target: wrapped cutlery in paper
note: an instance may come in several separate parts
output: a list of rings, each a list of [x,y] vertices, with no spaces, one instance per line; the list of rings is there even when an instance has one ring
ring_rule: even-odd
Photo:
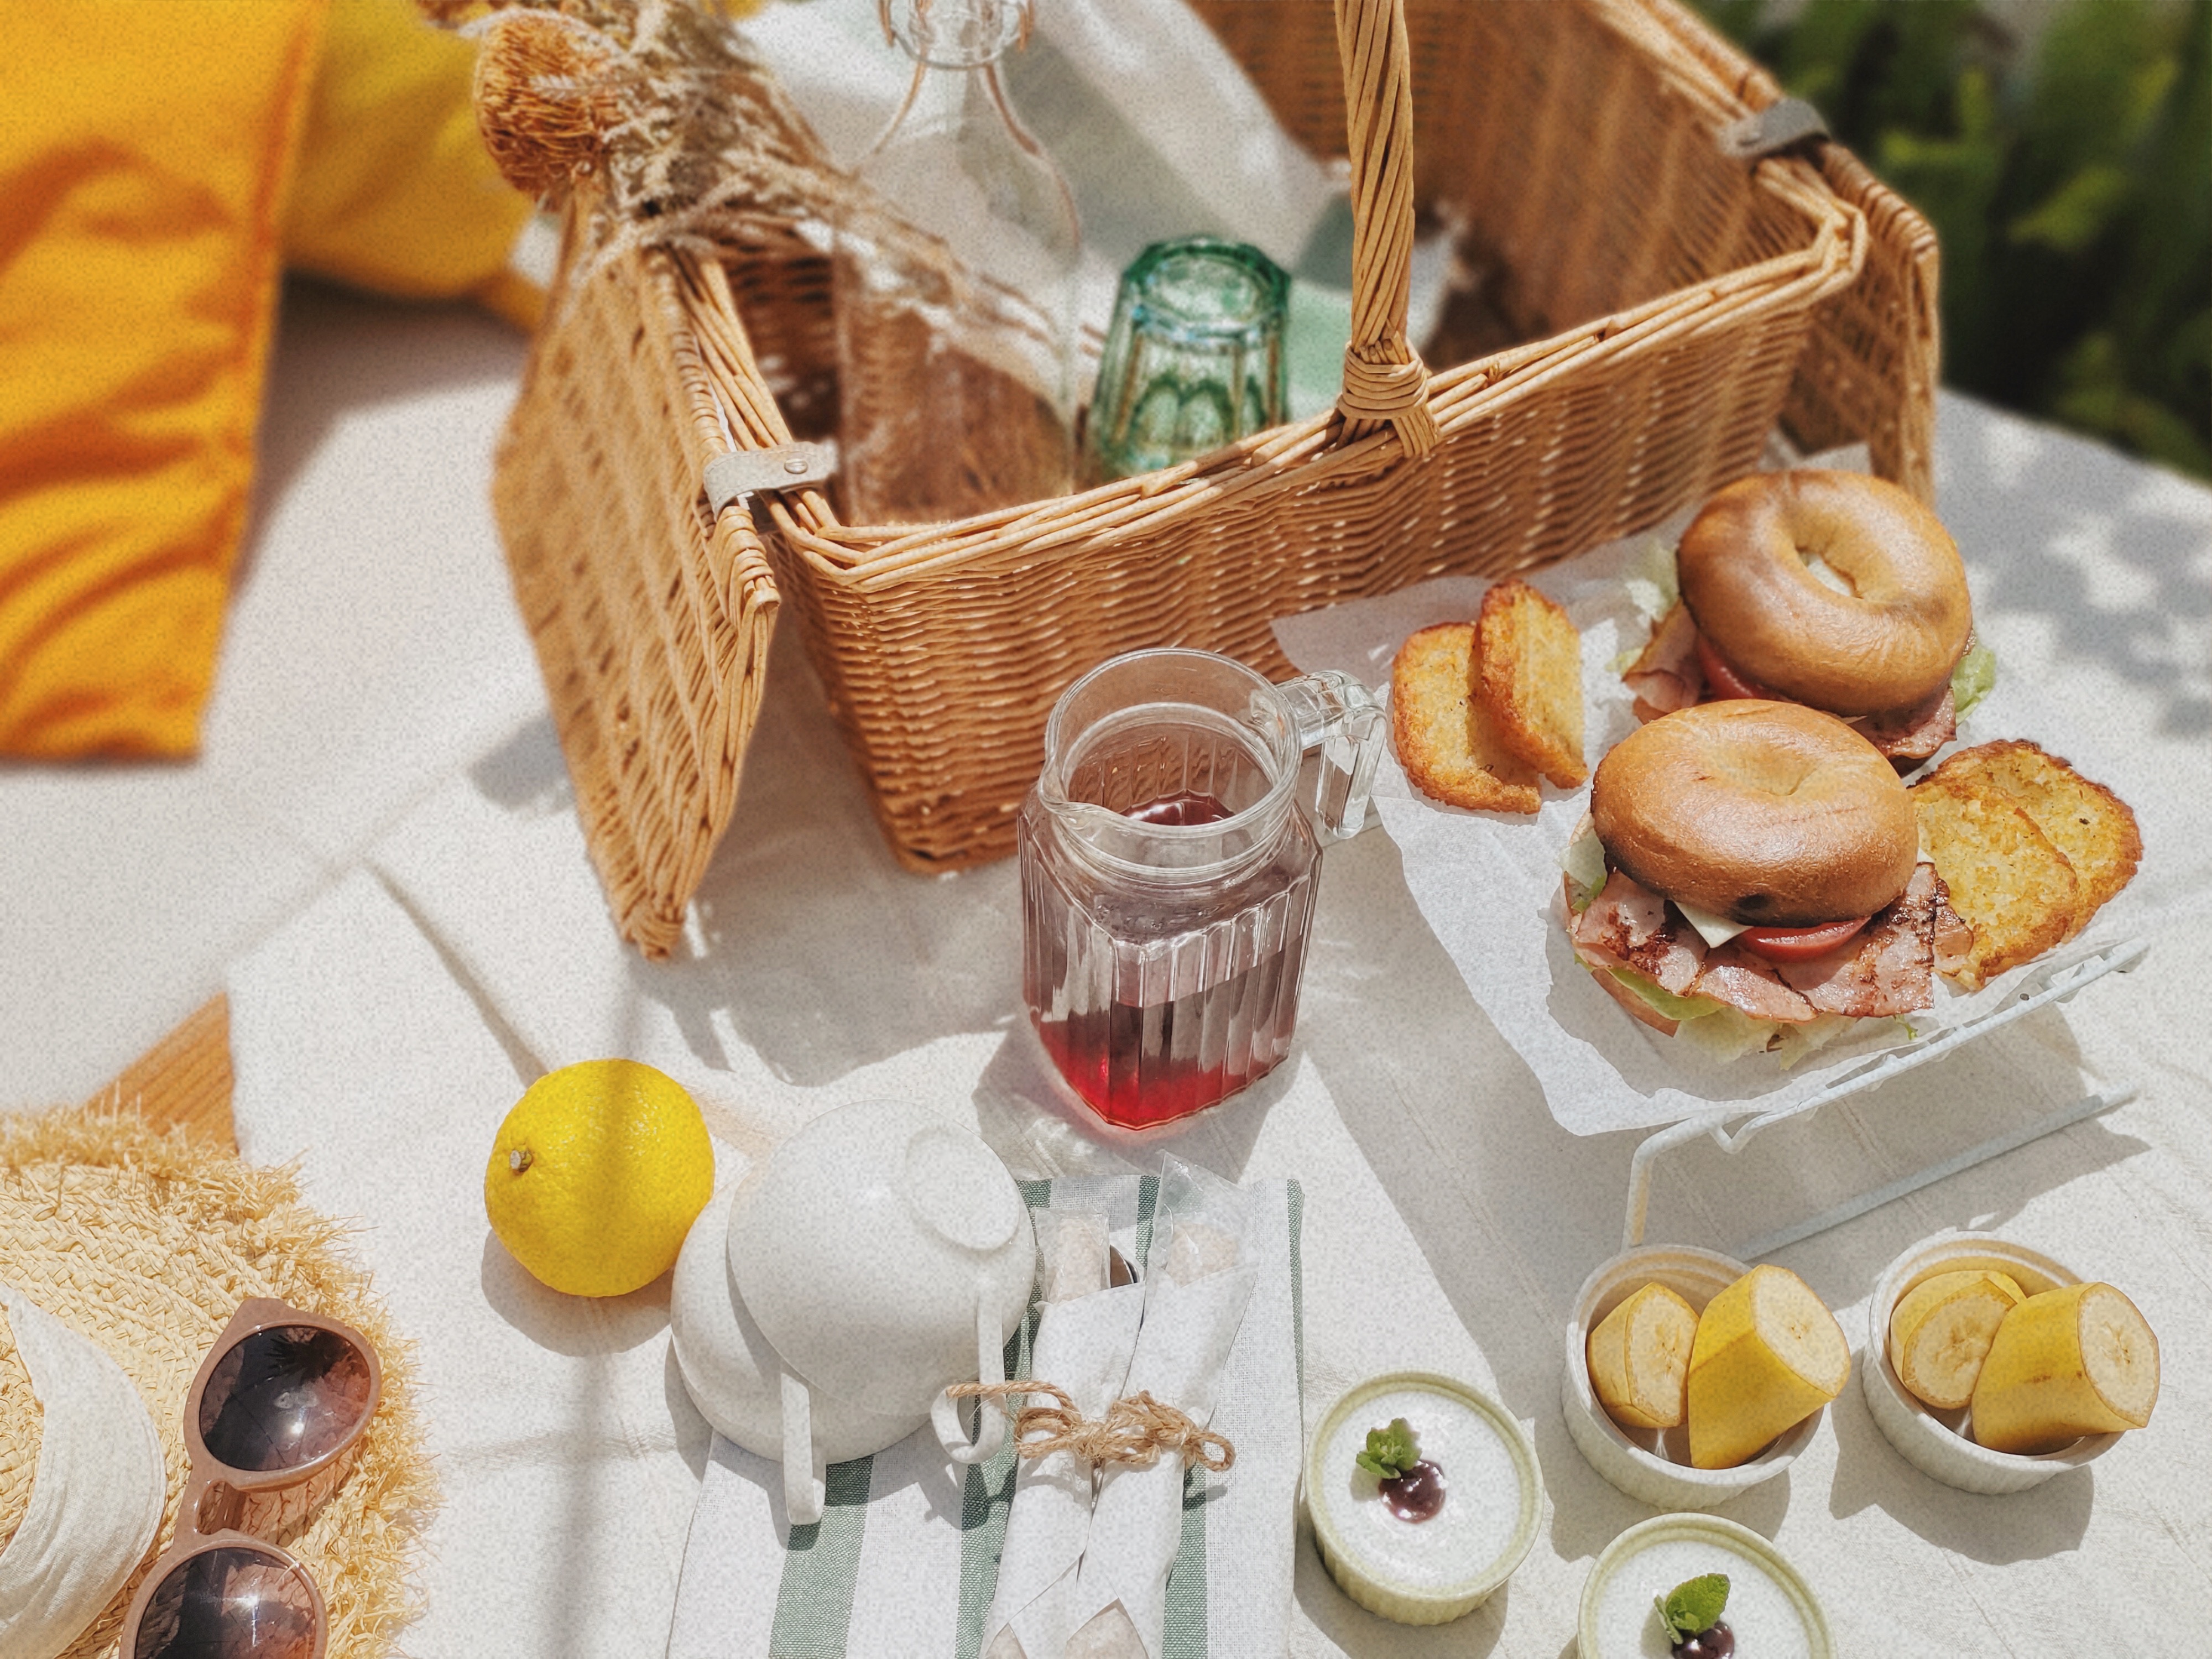
[[[1064,1448],[1018,1463],[993,1603],[984,1623],[982,1659],[1044,1659],[1064,1653],[1069,1638],[1077,1574],[1091,1526],[1095,1481],[1092,1464]],[[1110,1288],[1108,1218],[1101,1212],[1049,1212],[1057,1224],[1045,1242],[1045,1291],[1032,1353],[1032,1374],[1060,1388],[1084,1418],[1098,1419],[1121,1391],[1143,1312],[1145,1287],[1135,1281]]]
[[[1249,1226],[1250,1201],[1245,1191],[1170,1158],[1163,1175],[1146,1268],[1144,1315],[1123,1390],[1124,1397],[1147,1395],[1204,1427],[1212,1419],[1221,1376],[1257,1278]],[[1170,1450],[1144,1464],[1110,1462],[1098,1472],[1098,1493],[1074,1593],[1068,1659],[1161,1659],[1170,1575],[1182,1542],[1187,1481],[1215,1479]]]

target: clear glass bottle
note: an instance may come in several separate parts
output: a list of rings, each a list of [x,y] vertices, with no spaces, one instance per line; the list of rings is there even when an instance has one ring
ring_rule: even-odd
[[[879,202],[920,235],[906,234],[857,214],[839,225],[832,273],[839,349],[843,513],[850,523],[933,522],[1065,493],[1073,484],[1074,295],[1081,241],[1073,198],[1060,173],[1007,104],[996,62],[1027,27],[1031,0],[879,0],[886,25],[915,60],[915,75],[899,112],[855,170]]]
[[[1244,665],[1213,653],[1173,648],[1127,653],[1096,668],[1063,695],[1047,724],[1044,767],[1018,817],[1025,1001],[1041,1042],[1066,1083],[1109,1124],[1147,1127],[1212,1105],[1265,1074],[1289,1051],[1319,871],[1321,843],[1294,798],[1304,752],[1321,750],[1317,817],[1329,836],[1353,834],[1362,825],[1386,724],[1380,703],[1352,677],[1330,672],[1273,685]]]

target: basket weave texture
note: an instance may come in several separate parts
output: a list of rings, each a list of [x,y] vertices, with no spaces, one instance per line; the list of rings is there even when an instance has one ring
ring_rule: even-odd
[[[732,807],[744,752],[756,721],[778,597],[757,533],[744,511],[710,514],[699,481],[707,460],[734,446],[701,354],[698,314],[720,313],[737,326],[719,269],[634,252],[573,295],[534,353],[495,470],[495,503],[519,605],[534,642],[589,846],[621,932],[654,957],[666,955]]]
[[[353,1324],[376,1346],[384,1367],[383,1397],[348,1478],[322,1505],[271,1538],[306,1567],[327,1603],[331,1659],[372,1659],[391,1652],[415,1605],[405,1575],[435,1490],[414,1407],[407,1353],[361,1273],[341,1251],[342,1225],[304,1207],[289,1171],[252,1167],[179,1131],[157,1134],[134,1117],[92,1106],[0,1121],[0,1273],[64,1325],[99,1343],[137,1386],[162,1443],[169,1487],[164,1521],[138,1570],[67,1653],[68,1659],[107,1659],[117,1653],[122,1620],[143,1573],[173,1535],[187,1470],[182,1423],[187,1390],[210,1346],[244,1299],[271,1296]],[[3,1315],[0,1317],[0,1544],[14,1534],[29,1504],[43,1419]]]
[[[1338,409],[1165,471],[942,526],[848,526],[818,489],[756,498],[767,555],[898,858],[913,869],[943,869],[1008,854],[1052,702],[1079,674],[1121,651],[1170,644],[1217,650],[1284,675],[1270,620],[1449,573],[1497,575],[1539,566],[1657,521],[1753,467],[1778,415],[1808,447],[1865,439],[1879,471],[1926,495],[1935,361],[1933,241],[1921,221],[1842,150],[1744,164],[1722,153],[1719,129],[1778,97],[1774,83],[1670,0],[1193,0],[1299,143],[1352,159],[1354,230],[1353,338]],[[519,589],[555,544],[645,574],[626,581],[658,601],[592,659],[540,642],[562,715],[580,797],[605,773],[610,706],[637,713],[637,690],[616,674],[556,684],[556,661],[641,662],[679,685],[701,685],[714,665],[679,641],[691,594],[666,579],[661,550],[616,543],[606,526],[661,524],[702,541],[698,465],[719,445],[702,403],[727,419],[730,447],[765,448],[825,431],[834,416],[836,362],[825,259],[795,242],[724,252],[647,252],[543,337],[514,428],[561,477],[522,487],[523,443],[501,459],[501,501]],[[1444,217],[1489,271],[1483,295],[1500,327],[1474,360],[1432,374],[1404,340],[1410,248],[1419,215]],[[635,813],[586,808],[586,823],[621,926],[651,954],[665,950],[690,889],[656,888],[654,934],[616,876]],[[664,790],[715,746],[680,736],[621,764]],[[655,398],[675,404],[651,434],[555,434],[553,422],[648,415]],[[712,841],[659,849],[643,861],[661,872],[702,870]],[[724,509],[710,533],[758,547],[743,503]],[[664,381],[623,397],[605,381],[645,372]],[[706,790],[727,810],[735,780]]]

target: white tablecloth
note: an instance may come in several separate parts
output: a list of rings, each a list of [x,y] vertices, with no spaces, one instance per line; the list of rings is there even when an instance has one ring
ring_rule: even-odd
[[[899,1091],[973,1121],[1017,1165],[1073,1170],[1106,1156],[1076,1119],[1049,1106],[1019,1017],[1012,867],[932,880],[901,873],[881,844],[795,637],[784,631],[735,823],[700,896],[690,962],[656,968],[616,945],[580,842],[483,503],[492,436],[515,383],[520,344],[465,313],[401,311],[301,289],[292,295],[276,367],[264,493],[203,759],[190,766],[0,772],[0,1101],[22,1106],[84,1095],[212,989],[232,991],[240,1145],[255,1158],[300,1157],[313,1200],[360,1223],[358,1247],[417,1350],[445,1489],[410,1650],[427,1656],[658,1651],[707,1438],[668,1359],[665,1285],[605,1304],[555,1297],[517,1271],[484,1228],[478,1184],[493,1127],[538,1070],[593,1054],[630,1053],[672,1069],[706,1104],[727,1177],[799,1121],[836,1102]],[[2160,1334],[2166,1383],[2155,1421],[2094,1466],[2020,1498],[1974,1499],[1932,1483],[1891,1452],[1851,1388],[1795,1468],[1730,1511],[1780,1543],[1816,1585],[1846,1652],[2036,1655],[2090,1640],[2116,1654],[2205,1651],[2200,1589],[2212,1566],[2212,1145],[2203,1124],[2212,1073],[2194,927],[2154,931],[2149,966],[1869,1097],[1772,1132],[1733,1159],[1701,1143],[1661,1165],[1650,1233],[1726,1248],[2112,1081],[2141,1085],[2136,1102],[1781,1253],[1863,1337],[1861,1302],[1891,1256],[1942,1225],[1987,1224],[2130,1291]],[[1617,1246],[1632,1137],[1566,1135],[1419,919],[1388,840],[1373,833],[1328,853],[1295,1055],[1271,1079],[1182,1136],[1179,1151],[1230,1176],[1297,1176],[1306,1189],[1308,1421],[1360,1376],[1407,1364],[1457,1373],[1499,1397],[1534,1433],[1548,1492],[1539,1543],[1507,1590],[1464,1623],[1425,1632],[1389,1626],[1351,1607],[1301,1541],[1293,1652],[1562,1654],[1590,1560],[1644,1509],[1601,1482],[1568,1440],[1558,1406],[1563,1315],[1582,1276]],[[2063,685],[2082,711],[2081,763],[2119,753],[2167,778],[2172,799],[2212,805],[2212,491],[1949,396],[1941,406],[1941,504],[1970,562],[1980,617],[2009,672]],[[2177,896],[2212,893],[2212,870],[2179,875]]]

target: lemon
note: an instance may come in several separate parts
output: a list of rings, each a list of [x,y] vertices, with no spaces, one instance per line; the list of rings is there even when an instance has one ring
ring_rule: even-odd
[[[485,1172],[485,1204],[491,1227],[504,1245],[532,1275],[554,1290],[580,1296],[616,1296],[639,1289],[672,1267],[690,1227],[713,1194],[714,1152],[699,1108],[682,1086],[653,1066],[623,1059],[578,1063],[550,1073],[528,1088],[499,1128]]]

